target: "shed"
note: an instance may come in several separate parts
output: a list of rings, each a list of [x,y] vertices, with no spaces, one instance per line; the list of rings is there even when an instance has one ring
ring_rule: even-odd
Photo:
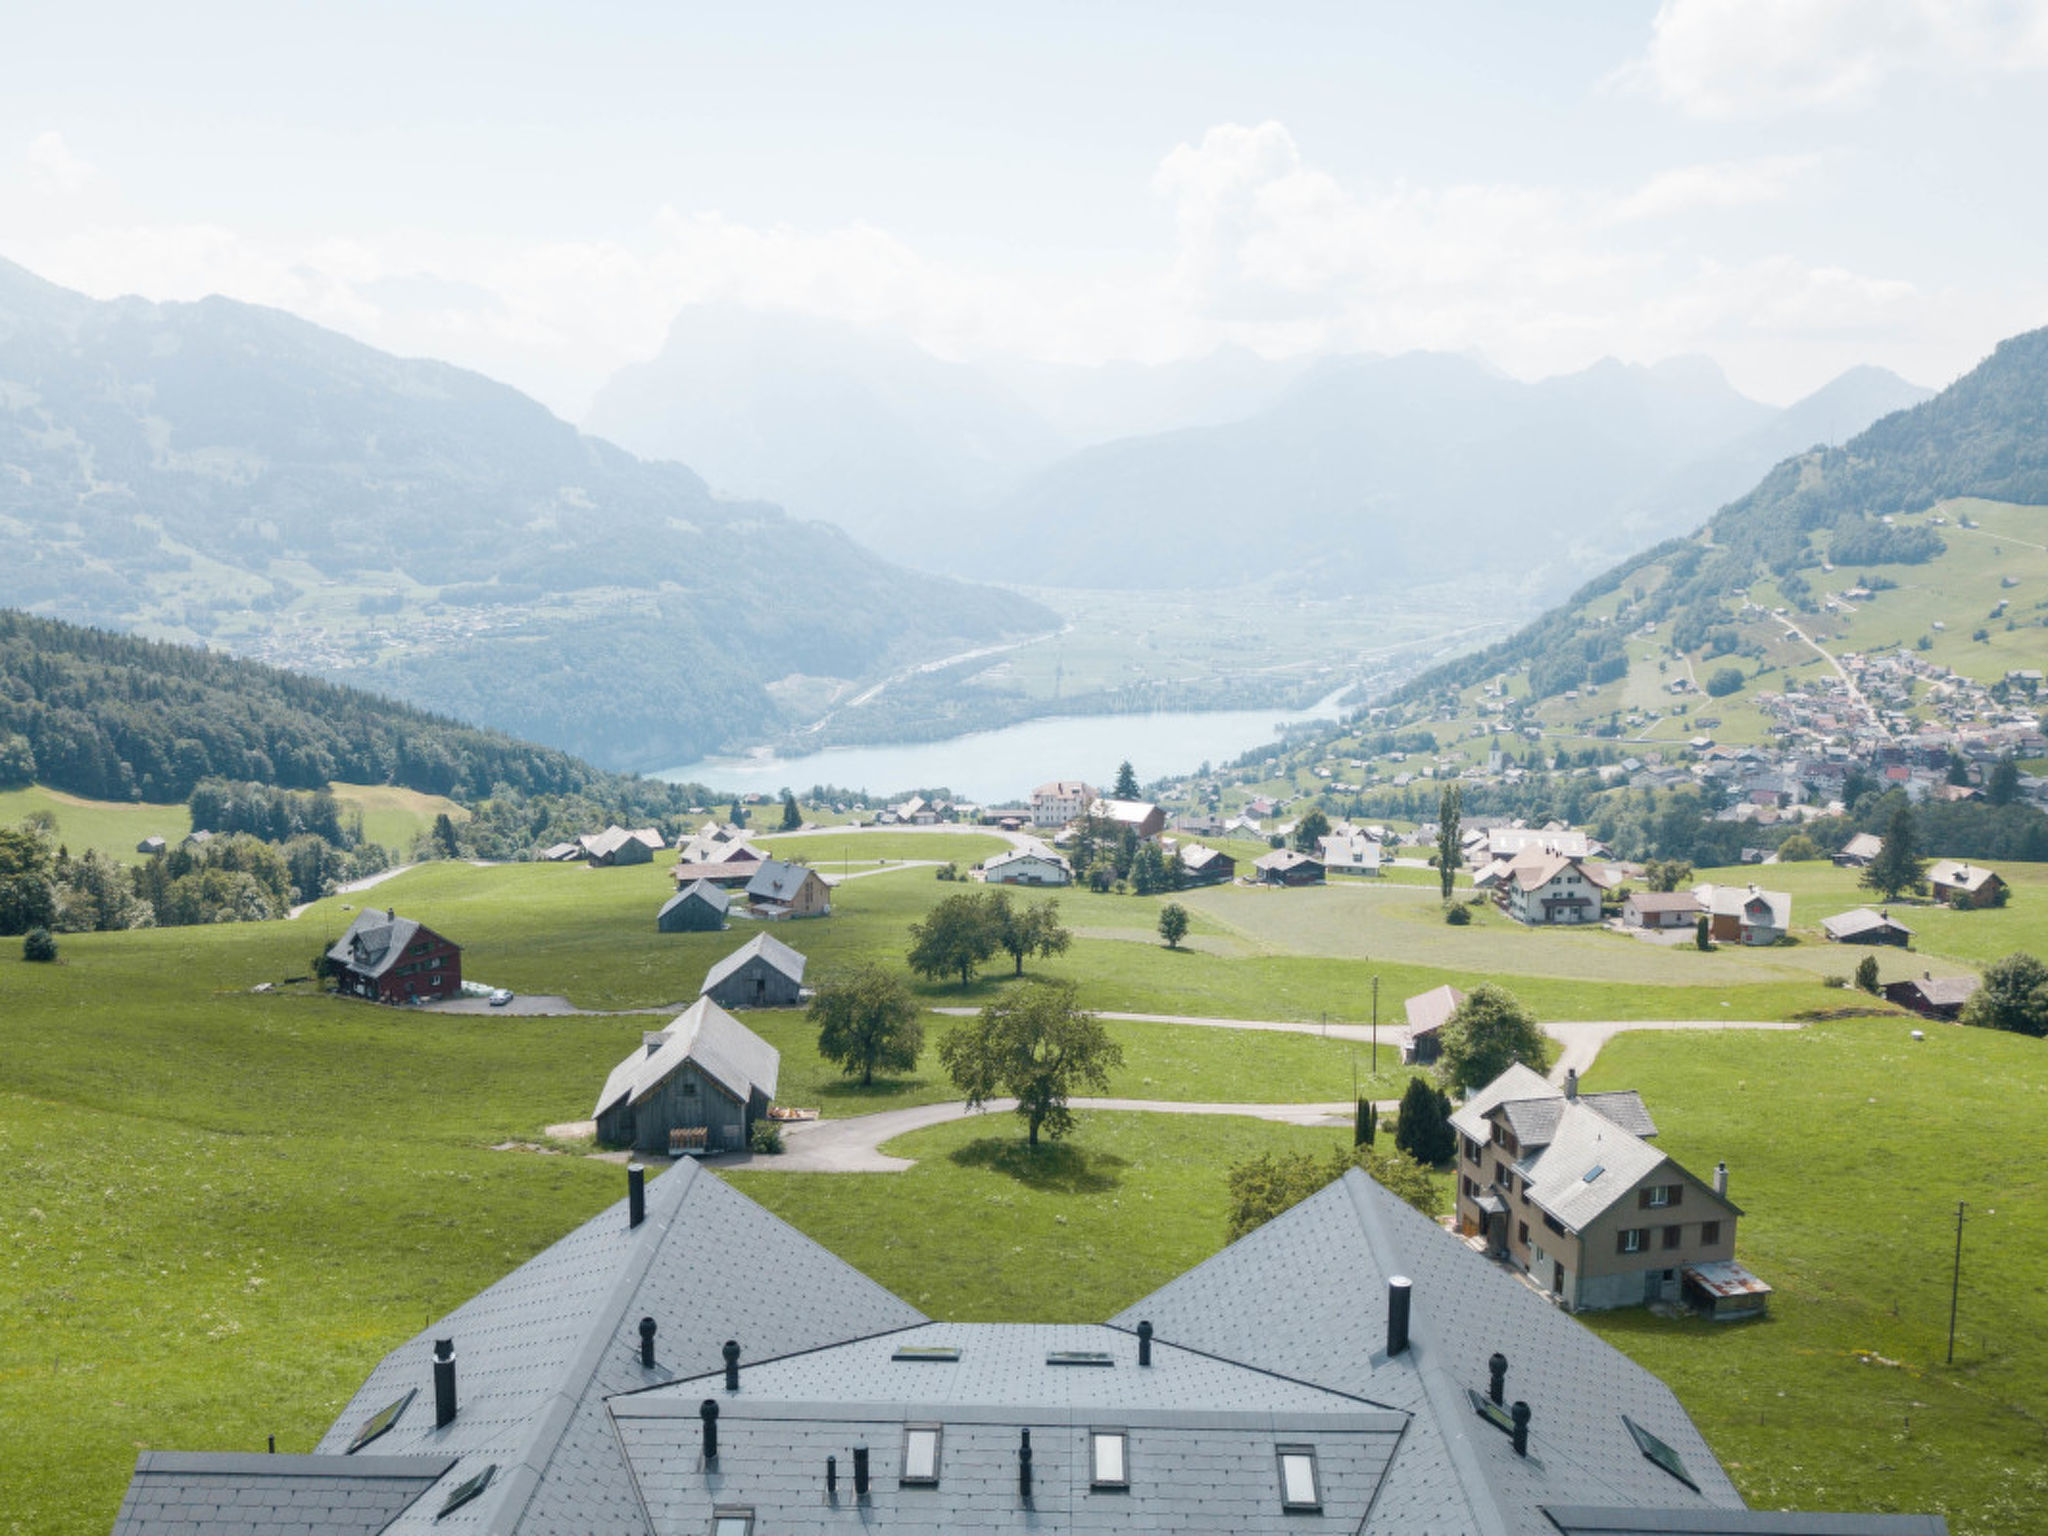
[[[1868,865],[1882,852],[1883,842],[1882,837],[1869,833],[1857,833],[1850,838],[1839,851],[1832,856],[1832,862],[1841,867],[1863,867]]]
[[[1941,860],[1929,867],[1927,877],[1934,899],[1947,904],[1971,908],[2001,906],[2006,898],[2006,884],[1996,872],[1984,866],[1953,860]]]
[[[1228,883],[1236,877],[1236,860],[1231,855],[1198,843],[1188,843],[1179,848],[1179,857],[1189,885],[1196,886]]]
[[[600,833],[585,835],[578,839],[592,867],[606,867],[649,863],[655,851],[666,848],[666,841],[656,829],[627,830],[612,824]]]
[[[1681,1279],[1684,1297],[1702,1314],[1717,1321],[1760,1316],[1766,1311],[1772,1288],[1741,1265],[1730,1260],[1700,1262],[1682,1266]]]
[[[754,1123],[766,1115],[775,1096],[780,1053],[708,998],[701,998],[663,1030],[644,1035],[642,1045],[612,1069],[594,1110],[598,1142],[653,1153],[738,1151],[747,1148]]]
[[[1274,885],[1299,886],[1324,882],[1325,868],[1321,861],[1295,850],[1283,848],[1272,851],[1255,861],[1254,867],[1261,882]]]
[[[1827,940],[1840,943],[1883,944],[1906,947],[1912,938],[1913,930],[1889,916],[1888,911],[1872,911],[1866,907],[1824,918],[1821,925]]]
[[[1882,990],[1887,1000],[1927,1017],[1947,1021],[1956,1021],[1969,998],[1981,985],[1979,978],[1972,976],[1935,978],[1924,972],[1922,978],[1887,983]]]
[[[807,961],[804,955],[766,933],[760,933],[709,969],[699,993],[728,1008],[757,1008],[795,1005],[803,999],[802,981]]]
[[[1440,1030],[1467,995],[1448,983],[1423,994],[1408,998],[1404,1003],[1405,1025],[1398,1036],[1404,1064],[1426,1064],[1437,1061],[1441,1050]]]
[[[770,858],[760,862],[747,882],[745,889],[751,911],[757,916],[773,918],[794,917],[821,917],[831,914],[830,888],[818,874],[807,866]]]
[[[141,840],[136,847],[136,852],[147,855],[154,855],[164,853],[167,847],[166,839],[160,835],[151,835]]]
[[[730,897],[725,890],[706,880],[700,880],[680,890],[658,909],[657,931],[668,933],[722,930],[725,926]]]

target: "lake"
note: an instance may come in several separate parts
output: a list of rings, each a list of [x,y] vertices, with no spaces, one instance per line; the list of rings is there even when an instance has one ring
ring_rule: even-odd
[[[802,793],[817,783],[888,795],[911,788],[945,786],[962,798],[987,803],[1027,799],[1034,786],[1056,778],[1081,778],[1103,787],[1112,781],[1120,761],[1131,760],[1141,781],[1192,772],[1204,762],[1220,764],[1274,739],[1282,726],[1338,717],[1338,692],[1297,712],[1272,709],[1042,718],[1008,727],[926,743],[834,748],[799,757],[780,758],[766,753],[704,760],[661,771],[653,776],[676,782],[697,781],[719,791],[775,793],[786,786]]]

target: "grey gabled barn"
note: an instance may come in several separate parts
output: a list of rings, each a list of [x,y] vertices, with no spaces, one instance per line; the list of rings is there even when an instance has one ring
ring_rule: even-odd
[[[707,880],[700,879],[683,888],[662,905],[657,914],[657,930],[666,933],[705,931],[718,931],[724,928],[731,899],[727,891]]]
[[[796,1005],[803,999],[802,983],[807,961],[804,955],[763,932],[710,968],[699,993],[726,1008],[760,1008]]]
[[[701,998],[665,1029],[644,1035],[642,1046],[612,1069],[594,1111],[599,1143],[665,1155],[674,1149],[715,1153],[747,1149],[754,1122],[766,1116],[778,1084],[779,1052],[710,1000]]]

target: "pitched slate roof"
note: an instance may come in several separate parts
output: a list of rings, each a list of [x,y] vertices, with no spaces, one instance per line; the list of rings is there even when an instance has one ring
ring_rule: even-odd
[[[1974,894],[1999,878],[1994,871],[1980,864],[1976,865],[1961,861],[1940,860],[1928,868],[1927,877],[1930,884],[1948,886],[1965,890]]]
[[[328,958],[361,974],[381,978],[403,956],[421,926],[416,920],[398,917],[392,912],[381,909],[367,908],[359,912],[350,926],[328,952]]]
[[[1878,931],[1895,931],[1911,936],[1912,929],[1883,913],[1866,908],[1859,909],[1822,919],[1822,928],[1828,937],[1840,940]]]
[[[1361,1532],[1365,1535],[1556,1536],[1541,1507],[1599,1500],[1602,1504],[1701,1513],[1743,1509],[1734,1487],[1668,1388],[1505,1271],[1489,1262],[1356,1170],[1112,1319],[1125,1327],[1148,1318],[1162,1338],[1397,1408],[1414,1416]],[[1479,1419],[1465,1394],[1488,1386],[1488,1357],[1498,1349],[1509,1357],[1508,1396],[1531,1404],[1530,1455],[1515,1457],[1507,1436]],[[1385,1281],[1395,1273],[1414,1282],[1410,1349],[1386,1356]],[[1646,1460],[1620,1419],[1624,1413],[1677,1450],[1700,1489],[1697,1493]],[[1342,1276],[1339,1283],[1275,1285],[1275,1276]]]
[[[1575,1232],[1581,1231],[1668,1160],[1660,1150],[1615,1124],[1591,1105],[1579,1100],[1565,1105],[1546,1143],[1517,1165],[1530,1179],[1529,1199]]]
[[[700,901],[712,907],[717,913],[724,914],[729,908],[731,899],[728,892],[706,880],[700,879],[678,890],[659,910],[657,917],[664,916],[672,910],[691,901]]]
[[[1661,913],[1677,912],[1688,913],[1699,911],[1701,905],[1697,896],[1688,891],[1654,892],[1636,892],[1629,898],[1639,911]]]
[[[144,1451],[138,1457],[134,1475],[113,1527],[113,1536],[146,1531],[152,1536],[375,1536],[432,1487],[457,1461],[450,1455],[281,1455]]]
[[[1883,839],[1875,834],[1865,832],[1853,835],[1843,846],[1841,853],[1846,856],[1865,859],[1874,859],[1882,853]]]
[[[701,997],[662,1031],[645,1035],[642,1045],[613,1068],[592,1114],[601,1115],[624,1099],[637,1105],[689,1061],[727,1090],[732,1097],[744,1104],[756,1090],[773,1100],[779,1073],[779,1052],[707,997]]]
[[[710,968],[700,988],[700,993],[707,993],[757,957],[795,982],[801,984],[807,963],[806,956],[768,934],[761,932]]]
[[[1464,993],[1448,983],[1421,994],[1406,999],[1404,1005],[1407,1033],[1410,1038],[1426,1034],[1441,1028],[1465,997]]]
[[[1553,1086],[1539,1073],[1519,1062],[1515,1062],[1491,1082],[1474,1092],[1451,1116],[1451,1124],[1466,1137],[1485,1144],[1490,1135],[1486,1117],[1496,1106],[1508,1101],[1562,1097],[1562,1090]]]
[[[1309,855],[1290,848],[1274,849],[1255,861],[1255,867],[1261,871],[1284,872],[1303,866],[1322,867],[1321,861]]]
[[[814,877],[814,872],[808,867],[771,858],[761,861],[746,887],[746,893],[752,901],[792,902],[807,881]]]
[[[377,1445],[384,1454],[428,1452],[460,1459],[439,1486],[448,1489],[494,1461],[498,1474],[481,1498],[436,1522],[442,1499],[430,1492],[388,1527],[391,1536],[451,1533],[559,1533],[563,1536],[647,1536],[647,1528],[604,1408],[604,1398],[719,1367],[721,1342],[738,1338],[752,1355],[786,1354],[925,1321],[918,1312],[690,1161],[655,1177],[647,1191],[647,1220],[633,1230],[621,1201],[386,1356],[317,1447],[338,1456],[363,1420],[416,1387],[422,1394]],[[431,1344],[439,1336],[455,1340],[459,1412],[445,1431],[433,1428]],[[644,1315],[656,1319],[656,1367],[640,1366],[638,1323]]]

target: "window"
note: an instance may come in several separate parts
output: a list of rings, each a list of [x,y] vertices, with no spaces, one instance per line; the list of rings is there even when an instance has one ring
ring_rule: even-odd
[[[1048,1353],[1046,1363],[1050,1366],[1111,1367],[1114,1362],[1110,1353],[1099,1351],[1069,1350],[1056,1350]]]
[[[1622,1229],[1617,1233],[1618,1245],[1618,1253],[1631,1254],[1642,1252],[1646,1245],[1647,1229]]]
[[[1720,1228],[1721,1224],[1717,1221],[1702,1223],[1700,1240],[1703,1245],[1710,1245],[1717,1244],[1720,1240]]]
[[[1543,1219],[1545,1227],[1559,1236],[1568,1235],[1566,1228],[1561,1221],[1549,1213],[1545,1213]]]
[[[496,1470],[496,1464],[492,1463],[454,1489],[435,1517],[437,1521],[476,1498],[486,1490],[492,1481]]]
[[[901,1483],[936,1485],[938,1478],[941,1431],[936,1425],[914,1425],[906,1427],[901,1478]]]
[[[1321,1503],[1314,1450],[1310,1447],[1282,1445],[1277,1450],[1283,1509],[1293,1511],[1320,1511]]]
[[[1518,1222],[1517,1239],[1520,1245],[1527,1246],[1529,1242],[1529,1229],[1526,1222]]]
[[[417,1393],[416,1387],[365,1421],[349,1445],[346,1454],[353,1454],[385,1433],[394,1426]]]
[[[953,1363],[961,1358],[961,1350],[956,1346],[899,1346],[892,1355],[894,1361]]]
[[[1663,1227],[1663,1249],[1668,1250],[1674,1250],[1681,1246],[1683,1229],[1681,1225],[1674,1224]]]
[[[1128,1489],[1127,1434],[1120,1430],[1093,1430],[1091,1434],[1090,1487],[1098,1490]]]
[[[1699,1486],[1690,1475],[1678,1453],[1669,1445],[1625,1415],[1622,1421],[1644,1456],[1697,1493]]]
[[[710,1536],[751,1536],[754,1522],[754,1512],[751,1508],[729,1507],[717,1507],[713,1513],[710,1528]]]
[[[1480,1156],[1478,1143],[1469,1138],[1464,1138],[1464,1147],[1466,1159],[1476,1164],[1480,1160]]]
[[[1644,1208],[1659,1208],[1669,1204],[1669,1186],[1657,1186],[1644,1189],[1641,1203]]]

